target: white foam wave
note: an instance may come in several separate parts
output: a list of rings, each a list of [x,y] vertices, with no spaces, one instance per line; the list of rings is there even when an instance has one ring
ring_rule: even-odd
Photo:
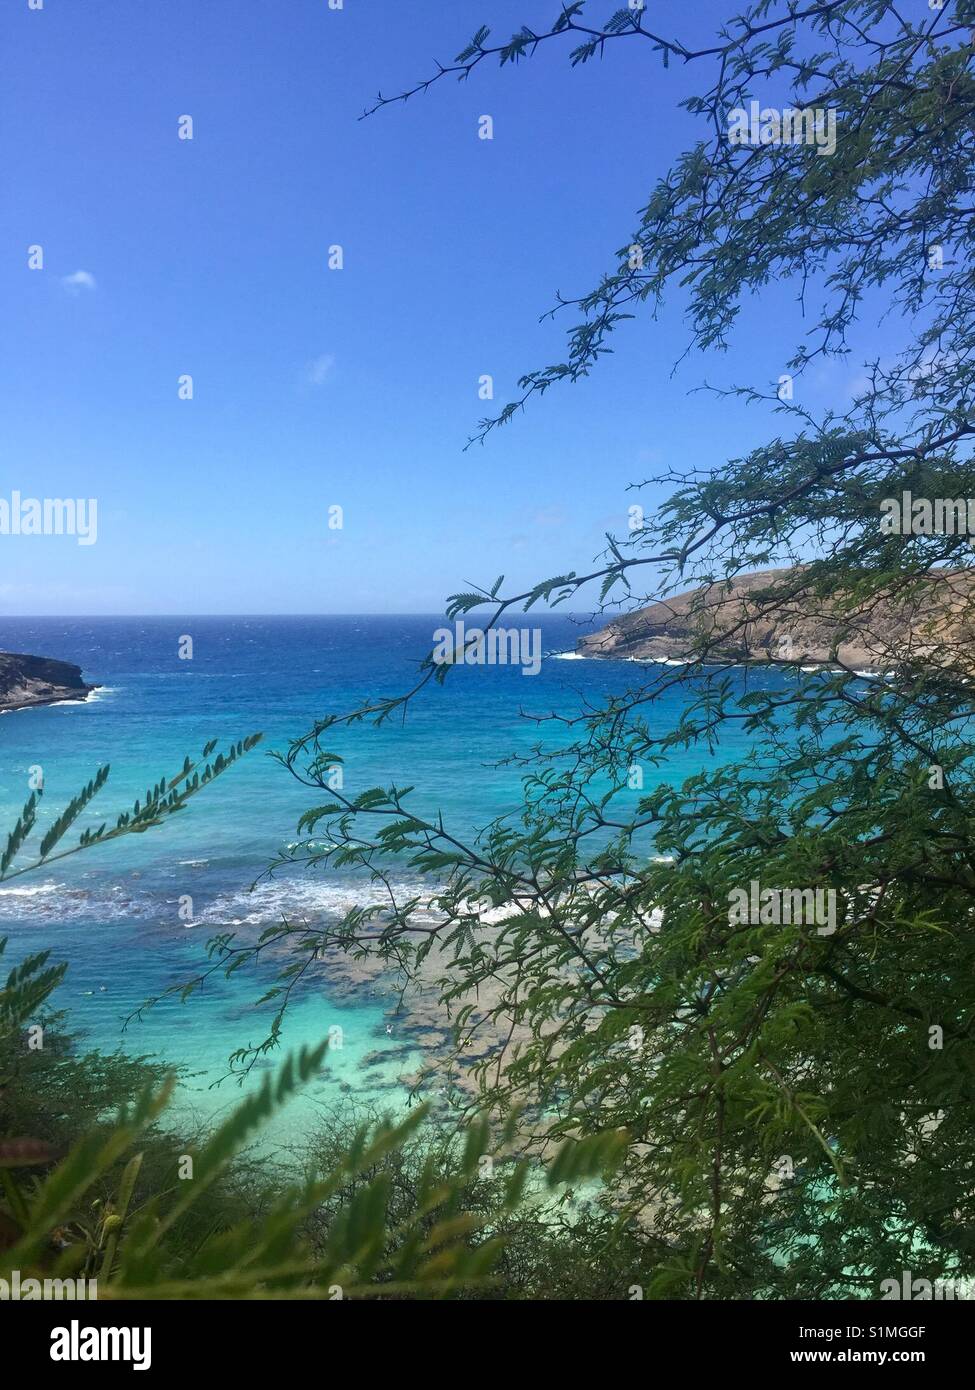
[[[282,876],[260,882],[251,890],[242,882],[240,888],[225,890],[206,902],[203,893],[194,888],[194,914],[190,924],[179,920],[177,909],[180,901],[178,888],[125,883],[85,888],[53,881],[0,889],[0,918],[36,918],[61,923],[89,921],[139,922],[207,931],[262,928],[283,921],[314,924],[342,919],[352,908],[389,908],[391,898],[385,885],[351,878],[336,881],[307,874],[294,878]],[[414,919],[421,923],[434,923],[441,915],[434,903],[436,885],[407,877],[389,885],[398,903],[415,897]],[[467,907],[487,924],[502,921],[513,909],[509,907],[496,908],[472,902]],[[673,862],[671,856],[655,856],[655,863]],[[188,867],[199,861],[187,861]]]
[[[32,898],[58,891],[59,884],[54,883],[45,883],[38,885],[23,886],[0,888],[0,899],[11,898]]]
[[[218,896],[201,916],[209,925],[260,925],[285,918],[295,920],[343,916],[354,906],[379,906],[389,904],[389,895],[384,886],[361,881],[322,881],[308,876],[298,879],[272,879],[261,882],[252,890]],[[409,881],[394,884],[394,891],[401,897],[429,895],[431,886]]]

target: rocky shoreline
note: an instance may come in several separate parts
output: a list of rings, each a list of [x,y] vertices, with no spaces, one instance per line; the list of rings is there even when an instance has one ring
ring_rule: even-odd
[[[912,594],[880,595],[860,603],[844,604],[816,595],[804,579],[802,567],[762,571],[694,589],[625,614],[577,642],[576,653],[582,657],[682,664],[704,654],[707,661],[745,663],[799,663],[811,666],[840,666],[867,673],[882,673],[905,662],[927,662],[948,647],[969,651],[975,631],[975,589],[972,570],[932,572]],[[771,604],[762,592],[773,589],[779,596]]]
[[[0,652],[0,713],[53,704],[66,700],[85,699],[98,687],[87,683],[83,680],[80,666],[54,659],[16,653]]]

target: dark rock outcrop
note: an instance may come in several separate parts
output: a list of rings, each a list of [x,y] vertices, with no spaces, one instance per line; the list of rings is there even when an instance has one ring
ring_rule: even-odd
[[[582,656],[655,662],[682,661],[704,653],[704,659],[719,662],[800,662],[812,665],[838,663],[856,670],[884,671],[907,661],[933,662],[950,650],[963,653],[975,649],[975,570],[931,572],[919,587],[858,602],[821,598],[805,580],[802,567],[758,572],[696,589],[624,615],[576,643]],[[778,597],[770,601],[768,594],[773,587]]]
[[[64,700],[84,698],[98,687],[86,683],[82,678],[81,668],[73,664],[52,659],[22,654],[0,652],[0,711],[15,710],[37,705],[45,705]]]

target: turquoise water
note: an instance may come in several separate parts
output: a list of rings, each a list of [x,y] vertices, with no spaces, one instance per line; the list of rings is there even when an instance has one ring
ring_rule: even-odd
[[[303,788],[266,754],[303,732],[315,719],[408,688],[441,620],[431,617],[238,618],[177,619],[5,619],[0,626],[0,648],[71,660],[103,687],[89,700],[0,716],[0,813],[9,828],[27,796],[30,767],[44,768],[43,821],[50,820],[101,764],[111,761],[113,774],[85,823],[98,824],[143,795],[147,784],[174,773],[210,739],[230,740],[261,730],[266,741],[164,828],[57,863],[0,890],[0,934],[9,935],[8,961],[47,946],[71,968],[54,1001],[92,1046],[155,1055],[194,1071],[183,1100],[208,1115],[240,1098],[233,1081],[214,1087],[235,1047],[263,1039],[268,1014],[255,1015],[254,1002],[268,981],[245,972],[215,981],[185,1004],[169,998],[123,1031],[123,1020],[147,998],[202,967],[205,940],[222,927],[252,929],[290,916],[315,921],[343,914],[369,887],[349,874],[307,869],[249,888],[279,848],[293,840],[299,815],[324,797]],[[505,665],[457,669],[442,688],[427,689],[406,717],[379,730],[364,725],[333,735],[328,744],[344,756],[346,793],[376,785],[415,785],[417,806],[466,834],[517,802],[518,770],[493,766],[500,757],[535,746],[541,730],[518,712],[566,710],[628,688],[638,671],[632,663],[564,660],[588,625],[564,616],[541,619],[546,657],[534,678]],[[284,1046],[319,1040],[337,1026],[343,1040],[302,1105],[396,1106],[407,1098],[399,1076],[414,1069],[417,1055],[395,1051],[387,1064],[362,1065],[369,1052],[403,1048],[384,996],[335,999],[325,970],[298,998],[285,1028]],[[678,781],[708,761],[704,750],[687,754],[666,776]],[[677,695],[655,705],[652,717],[662,730],[679,714]],[[179,898],[193,899],[193,926],[179,919]],[[193,637],[193,660],[178,659],[182,636]],[[722,745],[722,759],[744,751],[736,740]]]

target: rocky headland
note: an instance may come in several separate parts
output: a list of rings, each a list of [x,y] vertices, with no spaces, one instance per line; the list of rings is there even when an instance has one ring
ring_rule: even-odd
[[[950,650],[960,653],[971,651],[975,629],[975,572],[967,570],[931,572],[920,586],[870,597],[862,602],[818,597],[799,568],[762,571],[691,590],[618,617],[602,629],[577,641],[579,656],[654,662],[682,662],[702,656],[711,662],[790,662],[844,666],[855,670],[884,671],[908,661],[930,662]],[[783,595],[770,602],[766,592],[773,588]]]
[[[23,654],[0,652],[0,712],[52,704],[60,701],[85,698],[98,687],[84,682],[80,666],[58,660]]]

